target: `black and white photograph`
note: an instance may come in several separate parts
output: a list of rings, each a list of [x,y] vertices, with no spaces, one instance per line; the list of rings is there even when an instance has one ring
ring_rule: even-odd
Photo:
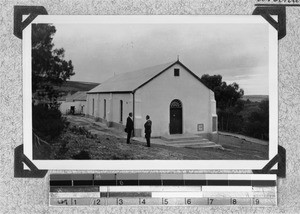
[[[260,16],[88,16],[39,16],[23,31],[24,103],[24,153],[41,169],[193,169],[260,169],[277,154],[278,123],[277,62],[277,31]]]

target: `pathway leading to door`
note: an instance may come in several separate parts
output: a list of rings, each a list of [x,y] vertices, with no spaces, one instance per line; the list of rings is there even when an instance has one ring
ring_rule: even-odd
[[[225,160],[257,160],[268,159],[268,146],[261,145],[256,143],[252,143],[244,140],[242,141],[236,138],[220,135],[219,144],[221,144],[224,149],[216,149],[219,147],[204,147],[196,149],[187,144],[178,146],[175,142],[167,142],[159,138],[151,138],[151,148],[146,147],[146,143],[145,138],[142,137],[133,139],[131,144],[126,144],[126,134],[123,130],[119,130],[107,127],[102,123],[94,121],[93,119],[80,116],[73,115],[71,116],[67,116],[71,126],[83,127],[90,132],[99,136],[96,138],[90,139],[84,135],[68,133],[64,136],[68,143],[67,146],[68,149],[64,156],[59,156],[59,159],[67,158],[68,159],[72,159],[72,155],[79,153],[83,148],[90,153],[92,158],[97,159],[107,159],[111,160],[116,159],[128,160],[126,159],[137,160],[145,159],[166,160]],[[59,153],[62,147],[62,142],[57,142],[55,151]]]
[[[217,148],[222,149],[222,146],[203,138],[196,135],[188,134],[177,134],[173,135],[167,135],[160,138],[151,138],[151,144],[162,145],[172,147],[197,148]],[[124,132],[111,127],[108,127],[104,124],[100,122],[97,122],[93,119],[82,116],[75,116],[71,115],[66,118],[73,124],[84,127],[92,134],[101,135],[111,135],[120,138],[126,138],[128,134]],[[133,137],[133,139],[146,145],[146,139],[143,137]]]
[[[223,147],[222,146],[200,136],[192,134],[174,134],[170,135],[165,135],[160,138],[151,138],[151,143],[174,147],[189,148],[197,148],[195,149],[204,148],[212,148],[223,149]],[[145,138],[139,137],[135,137],[134,139],[141,142],[145,143],[146,142]]]

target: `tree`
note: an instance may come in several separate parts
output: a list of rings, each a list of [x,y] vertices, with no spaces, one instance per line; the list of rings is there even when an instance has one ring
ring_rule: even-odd
[[[201,77],[201,81],[210,89],[214,91],[217,107],[219,130],[241,133],[242,129],[243,117],[237,113],[242,111],[244,107],[244,103],[240,99],[244,93],[243,89],[240,89],[238,84],[234,82],[234,83],[227,85],[226,81],[222,81],[222,75],[211,75],[206,74]]]
[[[65,50],[62,48],[58,49],[54,49],[53,37],[56,32],[55,26],[48,24],[33,24],[32,27],[32,89],[33,97],[39,100],[46,100],[50,102],[54,102],[59,95],[59,91],[55,90],[55,86],[60,86],[73,75],[74,75],[72,61],[70,60],[68,61],[64,60],[65,54],[64,56]]]
[[[244,94],[244,93],[243,89],[240,89],[238,84],[236,83],[235,82],[229,85],[228,86],[226,82],[222,81],[222,76],[220,75],[215,75],[211,76],[207,74],[206,74],[201,77],[201,81],[210,89],[215,92],[215,97],[217,105],[217,108],[223,110],[230,107],[234,107],[236,103]]]
[[[268,140],[269,138],[269,102],[268,100],[264,100],[259,103],[259,110],[257,111],[252,112],[248,118],[247,117],[248,121],[245,126],[245,131],[248,135],[259,138]]]
[[[214,88],[221,86],[222,82],[222,76],[220,75],[215,75],[211,76],[207,74],[203,74],[205,75],[202,75],[201,80],[207,87],[213,91],[216,89]]]
[[[32,123],[35,134],[47,140],[56,138],[60,135],[64,128],[65,124],[64,120],[61,116],[56,99],[60,95],[57,86],[61,86],[65,82],[73,75],[74,75],[72,62],[64,60],[65,52],[63,48],[58,49],[54,48],[53,37],[56,32],[55,26],[48,24],[33,24],[32,27],[32,93],[33,101],[38,100],[38,104],[33,102],[32,113]]]
[[[32,122],[33,130],[38,136],[43,138],[45,140],[51,140],[59,136],[62,132],[65,126],[65,121],[61,116],[61,112],[57,109],[53,108],[49,109],[45,106],[41,104],[37,104],[32,106],[33,115],[32,116]]]

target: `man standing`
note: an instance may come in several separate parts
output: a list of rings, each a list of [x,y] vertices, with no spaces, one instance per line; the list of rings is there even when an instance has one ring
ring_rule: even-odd
[[[133,122],[132,113],[130,112],[128,117],[127,118],[126,126],[127,138],[127,144],[130,144],[131,132],[132,134],[133,128]]]
[[[145,136],[147,143],[147,147],[150,147],[150,142],[151,132],[152,120],[151,122],[150,118],[148,114],[146,117],[146,123],[144,124],[145,132]]]

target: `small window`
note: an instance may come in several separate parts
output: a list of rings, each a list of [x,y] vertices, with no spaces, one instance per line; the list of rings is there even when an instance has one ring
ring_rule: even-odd
[[[180,69],[176,68],[174,70],[174,76],[179,76]]]
[[[217,118],[218,117],[214,116],[212,118],[212,131],[215,132],[217,131]]]

